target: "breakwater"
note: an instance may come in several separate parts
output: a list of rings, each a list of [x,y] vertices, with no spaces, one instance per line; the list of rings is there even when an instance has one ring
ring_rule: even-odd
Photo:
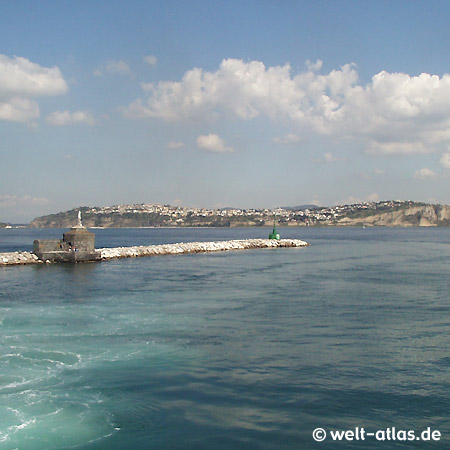
[[[293,239],[272,240],[268,239],[247,239],[243,240],[218,241],[210,242],[196,242],[158,245],[131,247],[107,248],[99,249],[102,260],[133,257],[197,253],[252,249],[265,248],[292,247],[302,247],[310,245],[304,241]]]
[[[198,253],[253,249],[264,249],[285,247],[303,247],[309,245],[307,242],[296,239],[283,239],[279,240],[261,239],[247,239],[243,240],[218,241],[210,242],[194,242],[143,246],[127,247],[107,248],[97,249],[101,256],[101,260],[109,260],[113,259],[150,256]],[[9,253],[0,253],[0,266],[43,263],[35,254],[28,252],[13,252]]]
[[[33,253],[24,251],[15,251],[17,252],[0,253],[0,266],[13,265],[34,264],[43,262]]]

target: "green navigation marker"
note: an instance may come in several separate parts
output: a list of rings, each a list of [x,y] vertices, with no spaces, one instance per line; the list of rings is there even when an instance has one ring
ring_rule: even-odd
[[[272,233],[269,234],[269,239],[273,239],[280,240],[280,235],[277,233],[275,219],[274,220],[274,225]]]

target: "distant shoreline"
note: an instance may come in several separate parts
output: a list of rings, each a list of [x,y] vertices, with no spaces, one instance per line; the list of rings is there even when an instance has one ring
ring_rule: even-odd
[[[309,209],[298,209],[301,207],[282,207],[274,209],[256,209],[228,208],[222,209],[190,208],[157,204],[133,204],[98,207],[82,207],[35,218],[30,224],[31,227],[48,227],[73,226],[77,219],[79,213],[83,214],[83,225],[89,228],[163,228],[208,228],[271,227],[275,221],[279,227],[339,226],[450,226],[450,206],[398,200],[388,200],[388,201],[348,204],[329,207],[316,207]]]
[[[310,225],[287,225],[277,223],[277,228],[286,229],[322,228],[405,228],[449,228],[449,225],[437,225],[397,224],[390,224],[386,225],[366,223],[360,224],[345,224],[341,223],[337,224],[324,224],[322,223]],[[272,225],[235,225],[227,227],[221,226],[154,226],[132,227],[103,227],[87,226],[87,228],[95,230],[106,230],[111,229],[115,230],[152,229],[172,229],[176,230],[189,229],[196,229],[200,230],[207,229],[214,229],[218,230],[223,229],[233,229],[246,228],[267,229],[272,228]],[[2,227],[0,230],[6,229],[11,230],[23,229],[34,230],[68,229],[72,226],[50,227],[13,226],[9,227]]]

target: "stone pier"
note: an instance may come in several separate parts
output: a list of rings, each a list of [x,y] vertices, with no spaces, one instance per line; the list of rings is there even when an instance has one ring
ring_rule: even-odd
[[[302,247],[310,245],[304,241],[293,239],[282,239],[278,240],[268,239],[247,239],[245,240],[215,241],[213,242],[194,242],[145,246],[131,247],[107,248],[99,249],[102,260],[121,258],[149,256],[183,254],[212,252],[238,250],[269,248],[292,247]]]
[[[44,262],[38,258],[38,256],[33,253],[24,251],[15,251],[17,252],[0,253],[0,266],[14,265],[33,264],[37,264]]]
[[[147,256],[170,255],[213,252],[237,250],[264,249],[269,249],[293,247],[304,247],[309,245],[307,242],[295,239],[282,239],[278,240],[268,239],[247,239],[243,240],[218,241],[210,242],[195,242],[144,246],[128,247],[108,248],[96,249],[97,260],[108,260],[120,258],[141,257]],[[37,264],[47,262],[82,262],[76,260],[72,261],[56,260],[51,261],[39,258],[36,254],[28,252],[13,252],[9,253],[0,253],[0,266],[31,264]]]

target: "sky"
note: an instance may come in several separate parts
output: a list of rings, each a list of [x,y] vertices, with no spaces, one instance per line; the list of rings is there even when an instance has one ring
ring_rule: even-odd
[[[0,222],[25,223],[38,216],[79,207],[140,203],[157,203],[191,207],[271,208],[314,203],[322,206],[378,200],[413,200],[450,205],[450,2],[406,0],[294,0],[205,0],[51,1],[17,0],[0,3]]]

